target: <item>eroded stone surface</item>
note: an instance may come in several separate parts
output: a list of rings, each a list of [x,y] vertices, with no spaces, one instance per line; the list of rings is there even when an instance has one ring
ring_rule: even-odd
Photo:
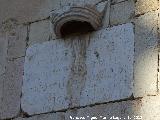
[[[26,54],[22,97],[22,109],[29,114],[33,114],[42,113],[54,110],[61,110],[70,107],[80,106],[84,106],[90,104],[105,102],[110,101],[118,100],[130,97],[132,95],[133,67],[134,43],[133,24],[124,24],[124,25],[113,27],[114,28],[103,29],[90,35],[86,35],[74,37],[64,40],[59,39],[41,44],[36,44],[28,48]]]
[[[86,119],[84,120],[92,120],[90,119],[94,117],[94,119],[93,120],[97,118],[97,120],[110,120],[112,116],[112,120],[114,115],[114,118],[118,117],[122,119],[128,119],[128,116],[133,119],[135,115],[136,116],[140,116],[141,114],[139,113],[142,103],[141,105],[141,100],[134,100],[132,101],[125,101],[113,103],[98,105],[92,107],[88,107],[84,108],[71,110],[67,111],[65,116],[65,120],[70,120],[74,118],[74,120],[77,116],[78,118],[82,117]]]
[[[142,100],[142,105],[140,106],[142,106],[140,110],[139,111],[141,112],[141,116],[142,116],[144,120],[150,120],[154,119],[155,120],[159,120],[160,118],[160,113],[159,115],[160,111],[160,96],[158,95],[156,96],[144,97]]]
[[[32,45],[37,43],[41,43],[49,40],[51,35],[50,26],[50,21],[48,20],[43,20],[45,21],[41,21],[33,23],[30,25],[29,36],[29,38],[28,45]]]
[[[135,6],[135,13],[136,15],[141,14],[143,14],[149,12],[154,11],[158,9],[158,0],[137,0]]]
[[[27,118],[17,118],[13,120],[65,120],[65,115],[62,111],[61,113],[52,113],[44,115],[37,115],[33,117]]]
[[[104,2],[101,4],[99,4],[99,8],[103,9],[104,9],[104,14],[102,21],[102,27],[107,28],[108,27],[110,23],[109,24],[110,20],[109,22],[110,16],[110,10],[111,2],[112,1],[108,0],[107,3],[105,10],[103,7],[104,7],[104,3],[106,2]]]
[[[78,109],[70,110],[66,112],[65,120],[70,120],[72,116],[72,118],[74,118],[79,117],[77,118],[84,117],[87,119],[85,120],[91,120],[92,117],[97,117],[98,120],[104,119],[108,120],[112,117],[116,118],[117,117],[123,119],[128,119],[128,116],[133,119],[137,119],[141,117],[142,119],[143,120],[159,120],[160,116],[159,111],[160,113],[160,101],[159,103],[160,96],[152,96],[148,97],[144,97],[143,99],[131,100],[118,102],[105,104],[93,106],[94,107],[89,107]],[[88,116],[90,117],[87,117]]]
[[[40,115],[28,118],[18,118],[13,120],[53,120],[73,120],[73,118],[76,119],[76,117],[80,119],[85,118],[85,120],[91,120],[91,118],[95,119],[95,117],[99,120],[104,119],[108,120],[112,118],[112,119],[117,117],[123,119],[128,119],[128,117],[134,119],[142,118],[142,120],[159,120],[160,116],[159,114],[160,110],[160,103],[159,101],[160,97],[159,95],[157,96],[152,96],[148,97],[148,96],[141,99],[131,100],[124,101],[112,103],[97,105],[95,105],[91,107],[80,108],[71,110],[68,110],[64,113],[51,113],[43,115]]]
[[[8,45],[8,40],[6,40],[6,36],[5,33],[4,33],[0,31],[0,75],[1,75],[5,72],[6,62],[7,55],[7,51],[8,47],[7,49]]]
[[[114,4],[126,1],[128,0],[111,0],[111,3]]]
[[[100,0],[36,0],[28,2],[28,0],[16,0],[12,1],[8,0],[1,0],[0,3],[1,7],[0,8],[0,17],[1,15],[0,22],[0,26],[3,20],[4,21],[8,19],[13,18],[17,20],[18,20],[19,23],[24,23],[31,22],[47,18],[49,15],[50,11],[51,11],[59,7],[61,7],[65,5],[78,4],[97,4],[95,3],[102,1]]]
[[[12,59],[14,58],[18,58],[24,56],[25,56],[26,47],[27,31],[27,26],[20,25],[16,27],[15,33],[9,34],[8,33],[6,39],[8,39],[8,58]]]
[[[148,13],[142,16],[135,20],[135,56],[134,75],[134,96],[137,97],[141,97],[145,95],[156,95],[157,87],[157,76],[158,58],[158,50],[157,46],[158,40],[157,31],[158,17],[158,13],[156,12],[151,12],[153,13]]]
[[[30,114],[39,113],[43,112],[50,111],[53,109],[60,109],[65,108],[67,107],[66,94],[66,87],[68,78],[67,78],[70,72],[70,68],[72,60],[71,50],[67,46],[63,40],[59,40],[57,41],[53,41],[47,42],[41,45],[39,44],[34,45],[27,50],[25,62],[25,69],[23,85],[23,91],[22,106],[23,110],[29,113]]]
[[[130,24],[126,24],[121,26],[110,28],[112,29],[108,29],[107,28],[108,32],[106,30],[102,30],[92,35],[91,36],[91,40],[90,45],[87,50],[88,50],[86,56],[87,56],[86,60],[87,68],[87,79],[84,86],[81,97],[81,105],[91,104],[94,102],[92,101],[99,102],[117,100],[129,97],[132,93],[133,68],[134,47],[134,43],[133,26]]]
[[[51,12],[51,21],[53,25],[54,33],[55,31],[56,36],[61,38],[65,36],[67,35],[65,34],[70,34],[76,32],[74,31],[78,32],[82,31],[86,32],[95,30],[99,30],[97,29],[102,26],[102,17],[104,17],[104,13],[109,11],[105,11],[109,9],[105,8],[110,6],[107,5],[111,2],[109,1],[101,2],[96,4],[92,4],[95,2],[88,4],[86,2],[82,2],[83,4],[84,5],[78,4],[80,1],[76,3],[71,5],[67,5],[63,7],[59,7],[61,8],[55,10]],[[88,23],[91,27],[91,28],[85,26],[85,27],[83,26],[84,22]],[[73,26],[79,27],[79,29],[74,28]],[[87,30],[88,28],[88,31],[84,31]]]
[[[27,26],[23,25],[18,25],[17,20],[13,19],[8,19],[8,20],[4,22],[2,27],[3,29],[2,28],[5,38],[4,36],[5,41],[8,41],[7,46],[8,44],[7,48],[8,46],[7,51],[7,56],[9,59],[18,58],[24,56],[25,56],[26,46],[27,30]]]
[[[20,111],[20,102],[21,90],[22,84],[23,68],[24,58],[20,58],[13,61],[7,61],[6,70],[4,74],[0,76],[0,82],[2,91],[0,97],[1,97],[0,102],[0,119],[3,119],[10,118],[14,117],[18,115]]]
[[[134,0],[127,0],[129,1],[125,1],[117,4],[111,5],[110,16],[110,24],[113,25],[125,23],[129,21],[131,21],[131,20],[134,16],[135,9],[134,4],[135,6]]]

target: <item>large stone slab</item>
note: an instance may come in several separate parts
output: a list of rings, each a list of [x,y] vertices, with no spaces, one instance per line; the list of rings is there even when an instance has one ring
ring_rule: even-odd
[[[28,48],[26,54],[24,71],[24,75],[22,95],[22,109],[29,114],[37,114],[51,111],[55,111],[65,109],[69,107],[83,106],[96,103],[100,103],[117,100],[128,98],[132,95],[133,79],[133,65],[134,47],[134,43],[133,24],[124,24],[113,28],[103,29],[94,33],[90,35],[89,34],[81,36],[74,37],[67,39],[63,40],[59,40],[59,39],[41,44],[36,44]]]
[[[91,40],[90,45],[87,50],[87,56],[86,60],[87,68],[87,79],[84,86],[81,97],[81,101],[80,104],[83,105],[92,104],[94,100],[95,102],[99,102],[118,100],[129,97],[132,93],[133,68],[134,48],[134,42],[133,25],[131,24],[125,24],[119,26],[108,29],[101,30],[96,33],[91,35]]]

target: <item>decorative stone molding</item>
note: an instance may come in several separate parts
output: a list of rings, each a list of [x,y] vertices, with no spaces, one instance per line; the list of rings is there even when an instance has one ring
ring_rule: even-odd
[[[51,23],[52,21],[54,31],[57,37],[62,37],[67,35],[70,34],[79,32],[79,33],[83,32],[87,32],[91,31],[96,30],[101,26],[102,22],[103,15],[104,11],[103,11],[105,7],[101,3],[101,6],[91,5],[78,5],[66,6],[60,9],[56,10],[51,13]],[[103,9],[98,9],[101,7]]]

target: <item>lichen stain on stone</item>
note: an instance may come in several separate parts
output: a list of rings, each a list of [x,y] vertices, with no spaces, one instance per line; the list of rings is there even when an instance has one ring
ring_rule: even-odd
[[[16,33],[16,28],[18,24],[18,21],[16,19],[12,18],[8,19],[7,20],[2,22],[2,31],[4,32],[8,32],[9,34],[14,36]]]
[[[79,106],[80,102],[80,98],[82,90],[85,85],[87,70],[85,62],[86,60],[86,50],[89,44],[89,35],[81,35],[83,36],[73,37],[70,41],[72,51],[73,59],[71,67],[71,72],[69,76],[69,79],[67,85],[67,94],[69,102],[69,106],[71,107],[75,106]]]
[[[99,59],[99,54],[96,50],[94,53],[97,59]]]

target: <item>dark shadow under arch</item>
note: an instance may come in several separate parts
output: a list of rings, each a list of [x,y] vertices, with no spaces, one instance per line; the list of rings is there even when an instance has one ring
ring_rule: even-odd
[[[75,34],[82,34],[87,33],[93,31],[94,31],[94,29],[91,24],[85,21],[81,21],[74,20],[64,23],[60,29],[61,35],[62,37],[69,36]]]

